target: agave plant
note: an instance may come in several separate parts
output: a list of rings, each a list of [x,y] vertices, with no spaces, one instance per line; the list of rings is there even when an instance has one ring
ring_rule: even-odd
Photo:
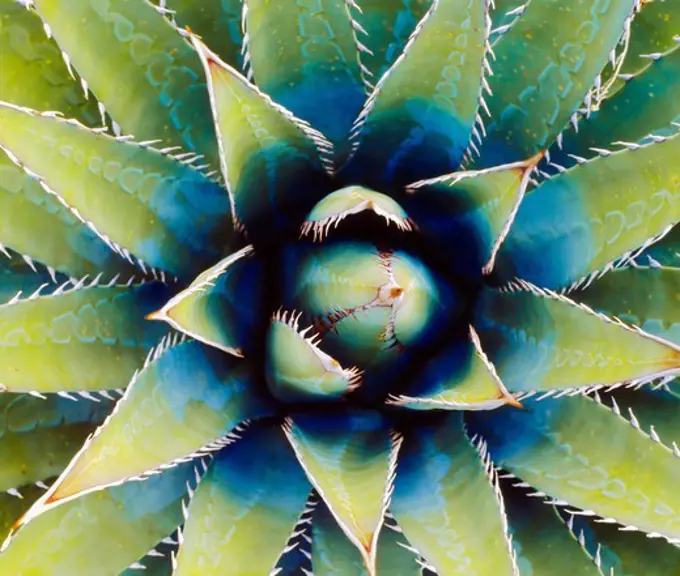
[[[680,45],[680,3],[669,0],[402,0],[123,0],[0,0],[0,57],[0,467],[1,575],[217,574],[568,575],[667,576],[680,573],[680,355]]]

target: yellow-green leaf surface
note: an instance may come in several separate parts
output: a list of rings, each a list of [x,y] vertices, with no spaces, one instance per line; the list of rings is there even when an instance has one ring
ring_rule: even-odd
[[[613,153],[579,165],[543,183],[524,199],[518,211],[511,230],[498,255],[497,268],[503,278],[519,277],[545,288],[559,288],[572,285],[593,271],[605,269],[609,264],[627,255],[680,220],[680,141],[680,134],[657,143]]]
[[[638,326],[647,332],[674,343],[680,346],[680,268],[628,268],[611,271],[582,291],[572,293],[573,298],[586,304],[596,310],[610,316],[615,316],[628,323]]]
[[[43,181],[80,218],[92,224],[99,235],[120,253],[129,257],[130,253],[146,263],[179,276],[195,274],[203,267],[217,259],[232,238],[228,196],[225,190],[191,167],[155,150],[89,130],[81,125],[8,105],[1,105],[0,110],[0,144]]]
[[[255,82],[279,103],[326,135],[332,142],[339,142],[345,138],[365,98],[360,46],[361,34],[352,24],[360,11],[354,3],[344,0],[304,1],[246,0],[245,28],[248,36],[247,49]]]
[[[492,63],[493,75],[488,79],[492,93],[487,100],[490,116],[487,126],[487,137],[481,148],[480,164],[486,166],[520,160],[531,156],[548,147],[565,126],[573,112],[577,109],[624,31],[624,24],[632,13],[636,0],[574,0],[567,2],[560,0],[532,0],[512,27],[496,41],[493,47],[495,59]]]
[[[340,526],[350,540],[358,549],[369,572],[375,569],[378,537],[384,518],[384,511],[389,501],[390,479],[401,439],[391,436],[388,421],[378,413],[365,411],[354,411],[345,413],[326,415],[315,415],[307,413],[293,413],[286,421],[284,429],[303,469]]]
[[[381,183],[402,184],[451,172],[459,166],[467,148],[478,107],[486,42],[485,2],[481,0],[440,0],[434,3],[406,45],[403,54],[378,82],[356,123],[358,149],[352,158],[365,172],[369,183],[377,186]]]
[[[134,482],[92,493],[52,509],[34,518],[16,533],[5,551],[0,554],[0,573],[15,576],[44,576],[48,574],[60,574],[98,576],[112,576],[120,574],[131,564],[143,556],[163,538],[171,534],[183,521],[181,499],[187,494],[187,484],[195,489],[194,463],[187,463],[141,482]]]
[[[132,477],[144,474],[198,452],[218,449],[224,442],[223,438],[242,422],[268,413],[267,405],[255,391],[251,376],[252,366],[193,340],[175,345],[162,343],[152,361],[133,380],[113,414],[88,442],[46,495],[46,504],[65,499],[89,490],[120,483]]]
[[[85,399],[75,396],[70,399],[51,394],[43,399],[24,394],[5,393],[0,395],[0,485],[0,491],[18,488],[28,484],[45,480],[60,473],[79,449],[86,438],[104,419],[113,408],[113,402],[103,398]]]
[[[256,343],[257,330],[262,322],[261,305],[265,290],[262,263],[253,252],[252,246],[234,253],[203,272],[184,290],[168,301],[162,309],[152,315],[152,319],[165,321],[174,328],[200,341],[233,355],[242,356],[251,352]]]
[[[322,168],[322,154],[330,153],[330,145],[321,134],[312,129],[274,101],[232,67],[223,62],[197,39],[192,39],[201,56],[209,83],[213,113],[222,155],[222,171],[231,199],[235,217],[254,240],[271,241],[273,231],[284,229],[298,223],[325,192],[325,173]]]
[[[316,576],[341,576],[350,574],[360,576],[368,575],[360,554],[347,537],[323,502],[317,502],[311,518],[312,522],[312,568]],[[377,574],[393,576],[420,576],[422,572],[416,555],[405,547],[408,543],[403,535],[385,525],[379,536],[377,556]]]
[[[485,462],[465,434],[461,413],[452,413],[424,422],[406,433],[397,468],[394,492],[390,508],[409,541],[439,574],[471,573],[509,576],[513,575],[513,563],[504,525],[504,511],[485,468]]]
[[[167,291],[163,285],[153,283],[135,286],[120,285],[108,286],[92,286],[9,303],[0,306],[0,385],[11,392],[25,392],[94,391],[120,388],[126,386],[133,374],[143,363],[148,352],[167,330],[162,324],[147,322],[143,318],[167,296]]]
[[[310,486],[280,428],[254,428],[244,432],[243,438],[226,447],[216,456],[190,504],[184,534],[184,540],[178,556],[177,576],[202,576],[208,574],[229,574],[235,576],[249,576],[253,574],[271,574],[305,506]]]
[[[647,381],[680,371],[680,348],[671,344],[598,315],[568,300],[528,286],[521,290],[504,292],[485,289],[481,296],[475,322],[484,349],[495,366],[502,380],[510,391],[530,391],[614,385],[631,381]]]
[[[677,489],[677,479],[680,472],[680,458],[670,449],[655,441],[605,406],[588,397],[574,396],[539,401],[527,400],[524,410],[502,408],[493,412],[470,414],[469,428],[486,440],[494,462],[552,498],[566,501],[573,507],[591,511],[600,517],[613,519],[620,524],[676,540],[680,537],[680,494]]]
[[[8,534],[13,524],[31,505],[38,497],[44,493],[44,489],[33,484],[27,486],[23,486],[19,488],[20,497],[7,493],[0,494],[0,539],[4,540]]]
[[[165,145],[179,145],[186,149],[205,155],[216,169],[218,162],[218,154],[210,112],[209,99],[198,56],[189,44],[163,15],[147,0],[36,0],[33,4],[62,49],[68,54],[73,65],[124,132],[135,136],[139,140],[162,139]]]

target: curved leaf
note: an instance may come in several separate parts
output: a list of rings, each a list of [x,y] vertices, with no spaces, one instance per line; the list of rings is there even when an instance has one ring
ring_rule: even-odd
[[[345,0],[326,0],[322,2],[271,2],[267,0],[246,0],[245,26],[247,35],[247,52],[256,84],[277,102],[319,130],[335,143],[344,140],[365,98],[359,34],[353,20],[358,12],[353,2]]]
[[[388,403],[416,410],[488,410],[507,404],[519,406],[506,389],[481,347],[478,336],[474,328],[470,327],[470,341],[463,341],[456,339],[428,359],[423,368],[411,378],[411,383],[404,395],[394,395]]]
[[[189,28],[203,39],[203,41],[225,61],[235,68],[240,69],[244,66],[242,47],[244,41],[242,27],[242,13],[244,0],[217,0],[213,2],[196,2],[192,0],[165,0],[165,8],[174,11],[173,18],[179,28]]]
[[[526,574],[558,576],[602,576],[592,558],[582,547],[576,537],[572,536],[553,505],[538,497],[530,497],[526,489],[510,486],[510,481],[501,483],[503,496],[507,509],[509,528],[520,574]]]
[[[221,448],[228,440],[227,435],[244,421],[268,414],[268,405],[256,391],[250,375],[252,367],[192,340],[174,345],[169,337],[149,357],[153,359],[136,375],[112,415],[86,443],[43,499],[45,507],[83,493],[124,482],[132,477],[143,476],[200,453]]]
[[[680,134],[658,143],[605,155],[575,167],[563,174],[544,182],[523,200],[509,234],[498,255],[498,270],[505,279],[516,276],[546,288],[558,288],[573,285],[592,272],[607,269],[618,259],[623,259],[680,220],[680,164],[676,161],[680,151]]]
[[[177,576],[200,576],[206,574],[228,574],[236,576],[248,576],[252,574],[271,574],[305,506],[310,486],[280,428],[267,428],[248,429],[241,439],[223,449],[215,458],[189,506],[182,545],[178,557]]]
[[[511,575],[514,569],[509,540],[507,538],[502,498],[491,474],[491,464],[484,460],[466,436],[461,413],[452,413],[430,419],[405,433],[404,442],[397,467],[391,509],[406,537],[424,558],[439,574],[469,573]]]
[[[14,523],[30,506],[39,496],[43,494],[44,489],[34,484],[21,487],[18,491],[22,497],[7,493],[0,494],[0,539],[4,540]]]
[[[0,573],[18,576],[42,576],[47,573],[84,574],[91,576],[109,576],[119,574],[175,529],[183,520],[181,502],[189,487],[195,485],[194,464],[188,463],[141,482],[132,482],[86,495],[73,501],[65,503],[34,518],[14,535],[8,547],[0,556]]]
[[[274,231],[290,230],[293,225],[297,226],[304,216],[325,193],[327,184],[324,166],[329,160],[325,157],[331,146],[320,133],[312,129],[266,95],[239,73],[207,49],[196,37],[191,37],[203,61],[211,96],[212,109],[222,156],[222,171],[231,199],[234,218],[255,241],[270,242]]]
[[[228,194],[219,186],[193,168],[155,150],[138,144],[119,140],[87,129],[76,123],[5,104],[0,106],[0,144],[27,169],[39,175],[40,180],[79,218],[88,223],[108,245],[129,259],[131,253],[142,261],[176,275],[189,276],[217,259],[231,238]]]
[[[0,485],[0,491],[14,489],[58,475],[73,457],[87,437],[104,419],[113,408],[113,402],[98,398],[87,400],[50,395],[43,399],[24,394],[5,393],[0,396]]]
[[[0,384],[11,392],[32,392],[93,391],[119,388],[125,386],[152,347],[167,330],[164,326],[144,321],[144,317],[168,296],[164,285],[152,283],[137,286],[121,285],[92,286],[65,291],[61,287],[51,295],[32,297],[0,306]]]
[[[439,0],[433,4],[405,46],[403,53],[379,81],[360,114],[352,131],[358,147],[352,158],[349,170],[363,171],[362,179],[377,188],[386,183],[398,185],[451,172],[459,167],[468,146],[477,114],[488,30],[485,24],[486,2],[479,0]]]
[[[0,305],[9,302],[18,295],[25,298],[33,294],[39,289],[42,294],[54,290],[68,281],[67,277],[30,260],[26,260],[16,253],[0,244]]]
[[[400,437],[391,435],[388,421],[378,413],[366,411],[354,411],[344,413],[320,414],[294,413],[285,421],[284,430],[307,476],[349,539],[358,549],[369,573],[374,574],[375,568],[378,538],[389,501],[396,458],[401,441]]]
[[[628,323],[638,326],[647,332],[674,343],[680,345],[680,268],[631,268],[610,271],[583,291],[572,293],[574,298],[602,313],[619,318]]]
[[[524,284],[525,289],[507,292],[488,290],[482,291],[474,325],[479,332],[483,348],[497,369],[501,379],[510,391],[548,391],[552,394],[561,389],[604,387],[630,382],[645,382],[678,372],[680,368],[680,348],[593,312],[561,296]]]
[[[179,145],[186,149],[205,155],[216,168],[219,157],[209,110],[209,98],[201,72],[201,64],[194,50],[148,0],[35,0],[33,4],[74,66],[125,133],[134,134],[138,140],[161,139],[167,145]]]
[[[680,267],[680,225],[676,224],[666,235],[643,252],[638,258],[641,263],[655,266],[659,265],[664,266]]]
[[[360,576],[368,576],[360,554],[344,533],[327,507],[323,502],[317,502],[311,515],[312,549],[312,568],[315,576],[341,576],[350,574]],[[377,574],[385,574],[391,576],[421,576],[422,571],[413,552],[407,548],[407,544],[399,528],[392,529],[386,524],[379,537],[377,557]]]
[[[261,327],[263,314],[262,305],[265,289],[262,263],[253,252],[252,247],[248,247],[230,255],[202,273],[192,282],[190,286],[169,300],[159,311],[152,314],[151,319],[165,321],[174,328],[204,343],[236,356],[243,356],[255,347],[258,334],[257,329]]]
[[[491,412],[469,414],[470,427],[487,441],[491,455],[496,463],[539,490],[552,497],[629,527],[676,540],[680,537],[680,494],[677,489],[677,479],[680,472],[680,458],[604,406],[585,396],[576,396],[540,401],[528,400],[525,410],[502,409]]]
[[[609,53],[616,45],[624,30],[624,24],[630,18],[637,0],[613,0],[604,4],[597,0],[576,0],[566,3],[562,0],[533,0],[527,3],[522,15],[494,45],[495,61],[492,65],[493,73],[489,80],[491,95],[488,100],[490,120],[486,128],[487,136],[481,145],[480,164],[486,166],[511,162],[530,157],[548,147],[562,130],[591,87],[595,78],[607,61]]]

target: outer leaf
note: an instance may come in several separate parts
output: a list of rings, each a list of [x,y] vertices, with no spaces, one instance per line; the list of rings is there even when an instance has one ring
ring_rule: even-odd
[[[558,576],[602,576],[600,571],[575,537],[571,535],[554,506],[537,497],[529,497],[525,490],[511,486],[509,481],[503,484],[503,496],[507,509],[510,532],[520,574],[528,574]],[[518,478],[514,483],[520,483]]]
[[[327,153],[330,145],[322,136],[272,100],[230,66],[222,61],[194,37],[193,41],[203,61],[211,95],[212,108],[222,155],[221,160],[222,172],[231,197],[234,217],[256,241],[271,241],[273,230],[290,229],[292,225],[298,226],[303,217],[324,194],[326,184],[321,153]]]
[[[10,392],[27,392],[92,391],[119,388],[128,382],[137,368],[142,364],[147,353],[166,331],[162,325],[145,322],[143,317],[168,296],[165,287],[156,283],[137,286],[94,286],[22,300],[0,306],[0,383]]]
[[[243,65],[242,45],[244,41],[242,27],[242,18],[243,0],[219,0],[212,2],[196,2],[192,0],[166,0],[165,5],[168,9],[175,11],[174,19],[178,27],[182,29],[188,27],[197,34],[225,61],[235,68],[240,69]]]
[[[432,242],[450,247],[449,252],[461,245],[465,248],[456,251],[454,259],[447,253],[447,265],[457,271],[475,276],[483,272],[488,275],[494,265],[496,255],[511,226],[528,184],[530,173],[538,160],[538,156],[527,161],[496,167],[488,171],[465,171],[418,182],[409,186],[404,202],[421,232]]]
[[[353,129],[358,135],[358,149],[351,160],[374,187],[386,183],[402,185],[415,180],[437,176],[457,169],[468,146],[478,107],[487,32],[485,21],[486,3],[480,0],[437,0],[419,24],[404,49],[403,54],[380,80],[365,105]]]
[[[482,435],[488,443],[492,458],[500,465],[537,489],[574,506],[638,529],[676,539],[680,536],[680,495],[677,490],[677,478],[680,471],[680,459],[669,450],[632,426],[609,409],[585,396],[576,396],[540,401],[528,401],[526,410],[501,409],[493,412],[471,414],[471,428]]]
[[[586,547],[592,555],[596,554],[600,561],[602,573],[626,576],[634,576],[642,574],[649,576],[665,576],[680,572],[680,549],[676,546],[670,546],[662,539],[651,539],[640,533],[621,530],[619,526],[597,522],[587,517],[578,515],[570,517],[570,525],[574,535],[583,538]]]
[[[485,467],[491,465],[483,460],[466,436],[461,413],[452,413],[423,422],[405,434],[404,445],[399,460],[391,509],[409,541],[440,574],[464,573],[510,575],[514,573],[509,541],[506,536],[503,505],[499,489],[490,483]]]
[[[435,410],[439,409],[460,410],[484,410],[491,409],[507,404],[519,405],[507,391],[482,349],[477,333],[470,326],[470,341],[454,340],[426,362],[424,368],[411,378],[413,382],[404,395],[396,395],[389,403],[416,410]]]
[[[527,286],[525,290],[506,292],[486,290],[481,294],[475,325],[479,332],[483,347],[496,367],[502,380],[510,391],[533,391],[546,390],[555,393],[558,389],[608,386],[633,381],[647,381],[677,372],[680,367],[680,348],[597,314],[576,304],[568,299]]]
[[[363,0],[360,6],[361,12],[355,15],[355,20],[366,33],[360,36],[361,42],[370,52],[361,52],[361,62],[371,73],[370,78],[371,82],[377,82],[387,70],[401,54],[412,32],[432,4],[432,0]]]
[[[99,399],[89,400],[68,399],[54,395],[42,399],[27,395],[7,393],[0,395],[0,471],[0,491],[14,489],[55,476],[61,472],[75,454],[85,439],[104,419],[113,407],[113,403]]]
[[[77,118],[87,125],[95,126],[102,123],[95,98],[88,98],[79,84],[69,76],[67,67],[56,43],[46,35],[40,18],[33,12],[15,0],[0,0],[0,68],[3,72],[0,76],[0,100],[40,110],[57,110],[69,117]]]
[[[54,197],[44,190],[38,182],[13,163],[4,153],[0,152],[0,243],[13,249],[58,271],[79,278],[89,275],[93,277],[100,273],[109,278],[118,273],[132,275],[133,267],[111,249],[91,230]]]
[[[492,47],[496,57],[492,76],[489,81],[492,93],[488,102],[491,121],[487,127],[488,137],[482,145],[480,163],[485,166],[521,160],[546,149],[561,131],[592,85],[593,80],[606,63],[610,51],[614,48],[635,5],[635,0],[614,0],[604,4],[597,0],[577,0],[566,3],[561,0],[539,0],[528,3],[520,18]]]
[[[94,0],[36,0],[34,4],[61,47],[69,56],[74,66],[125,133],[134,134],[139,140],[162,139],[165,144],[178,145],[205,155],[216,167],[218,158],[214,129],[210,120],[208,95],[202,78],[200,60],[190,46],[148,0],[109,0],[105,2]]]
[[[397,435],[390,438],[388,423],[379,413],[355,411],[323,415],[293,413],[284,426],[284,430],[306,474],[342,529],[353,544],[358,548],[369,574],[374,575],[378,537],[389,500],[395,464],[401,440]]]
[[[267,427],[247,430],[242,439],[222,450],[213,462],[189,507],[182,546],[178,558],[177,576],[201,576],[205,574],[228,574],[236,576],[256,574],[269,574],[274,568],[305,505],[310,486],[281,430]]]
[[[509,235],[498,255],[498,268],[504,278],[516,276],[546,288],[560,288],[574,283],[594,271],[608,268],[614,260],[627,257],[630,253],[680,220],[680,165],[676,160],[680,152],[680,134],[657,144],[651,144],[638,149],[624,150],[580,165],[540,185],[521,205]]]
[[[0,537],[4,540],[13,524],[45,490],[33,484],[20,488],[21,497],[6,493],[0,494]]]
[[[279,103],[326,135],[332,142],[340,142],[345,138],[365,98],[360,57],[358,34],[353,22],[358,12],[348,0],[325,0],[321,2],[271,2],[267,0],[246,0],[247,13],[245,21],[247,36],[247,48],[256,84]]]
[[[22,164],[41,179],[80,218],[89,223],[110,246],[129,258],[129,252],[148,264],[178,275],[188,275],[217,258],[231,237],[228,196],[219,186],[191,167],[157,151],[134,143],[121,141],[86,129],[82,125],[3,104],[0,108],[0,143]]]
[[[6,551],[0,554],[0,572],[20,576],[42,576],[47,573],[60,574],[87,574],[91,576],[109,576],[120,573],[176,528],[182,521],[181,498],[186,494],[187,488],[195,483],[194,465],[189,463],[155,476],[143,482],[133,482],[87,495],[74,501],[66,503],[35,518],[15,535]]]
[[[627,268],[612,271],[582,291],[574,294],[575,298],[598,311],[611,316],[617,316],[626,322],[638,326],[647,332],[674,343],[680,345],[680,268]]]
[[[597,154],[597,149],[609,149],[613,143],[622,141],[632,143],[649,141],[649,134],[667,135],[676,132],[671,123],[680,120],[680,103],[677,95],[680,88],[680,46],[655,60],[643,60],[649,63],[649,67],[638,75],[626,81],[624,86],[614,95],[604,100],[599,109],[588,118],[580,118],[577,130],[566,130],[560,142],[550,148],[550,157],[554,164],[567,168],[575,164],[577,158],[591,158]],[[651,5],[671,3],[654,1]]]
[[[252,247],[248,247],[230,255],[202,273],[184,290],[168,301],[161,310],[153,314],[150,318],[167,322],[174,328],[202,342],[234,355],[243,356],[245,350],[251,352],[260,333],[256,330],[261,327],[263,314],[262,305],[265,288],[262,263],[253,253]]]
[[[359,553],[340,528],[324,502],[317,502],[311,519],[312,525],[312,568],[316,576],[342,576],[348,574],[363,576],[368,574]],[[381,532],[378,544],[377,563],[377,574],[384,574],[392,576],[420,576],[422,572],[413,552],[407,549],[408,544],[404,540],[403,535],[386,526]]]
[[[45,506],[86,492],[121,483],[132,477],[146,474],[201,451],[215,450],[224,445],[224,437],[246,420],[268,414],[267,406],[256,392],[250,375],[251,367],[218,351],[190,341],[170,347],[163,342],[153,354],[154,361],[146,366],[133,380],[113,414],[87,443],[44,497]]]

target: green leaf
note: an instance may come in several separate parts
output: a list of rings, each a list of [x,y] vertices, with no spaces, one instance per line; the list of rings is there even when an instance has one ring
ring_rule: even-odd
[[[0,473],[0,491],[18,488],[28,484],[41,481],[60,474],[90,433],[100,424],[113,408],[113,402],[91,396],[92,400],[88,400],[50,395],[43,399],[24,394],[3,393],[0,397]]]
[[[312,529],[312,566],[315,576],[338,576],[349,575],[368,576],[360,554],[344,533],[327,507],[323,502],[316,502],[311,519]],[[417,556],[407,548],[408,544],[398,528],[393,522],[388,526],[387,521],[379,537],[377,557],[377,573],[392,576],[421,576],[421,568],[417,561]]]
[[[429,419],[404,434],[404,442],[397,467],[391,510],[409,542],[439,574],[456,574],[466,572],[481,574],[513,574],[513,564],[502,499],[491,465],[475,448],[466,435],[461,413],[452,413]]]
[[[470,327],[469,340],[455,339],[431,357],[411,379],[412,383],[404,394],[395,394],[389,399],[389,403],[415,410],[484,410],[496,408],[505,404],[519,405],[508,392],[481,347],[478,336],[474,328]]]
[[[109,576],[123,572],[128,566],[140,558],[163,538],[172,533],[183,520],[181,502],[189,487],[196,486],[194,463],[187,463],[141,482],[131,482],[124,485],[95,492],[59,506],[35,517],[15,533],[7,548],[0,556],[0,573],[16,576],[42,576],[46,574],[86,574],[90,576]]]
[[[43,494],[44,489],[33,484],[26,486],[22,486],[18,491],[21,495],[21,497],[7,493],[0,493],[0,539],[4,540],[13,524],[22,514],[26,512],[31,505],[39,496]]]
[[[476,119],[482,83],[482,74],[488,29],[485,24],[486,2],[479,0],[440,0],[434,3],[404,48],[403,54],[379,81],[360,114],[352,131],[358,148],[350,161],[364,171],[369,183],[376,187],[385,183],[401,185],[423,178],[430,178],[456,170],[464,157]]]
[[[576,0],[568,2],[561,0],[533,0],[527,4],[520,19],[492,46],[496,59],[492,64],[493,74],[489,80],[491,92],[488,102],[491,120],[487,127],[487,137],[481,148],[480,163],[484,166],[506,163],[530,157],[547,148],[562,130],[591,87],[595,78],[607,61],[609,53],[616,45],[624,30],[624,23],[630,18],[636,0],[613,0],[604,4],[597,0]]]
[[[84,88],[71,77],[58,46],[53,39],[48,38],[39,17],[16,0],[0,0],[0,81],[0,100],[40,110],[57,110],[69,117],[76,118],[88,125],[95,126],[102,123],[96,100],[85,95]]]
[[[32,178],[12,162],[4,153],[0,152],[0,243],[55,270],[77,278],[89,275],[93,277],[100,273],[109,279],[118,272],[130,277],[135,270],[130,264],[112,250],[91,230],[52,195],[42,188],[38,181]]]
[[[554,498],[604,518],[610,518],[632,530],[640,530],[676,540],[680,537],[680,494],[677,489],[677,479],[680,472],[680,458],[670,450],[633,426],[610,409],[586,396],[574,396],[540,401],[528,400],[524,410],[500,409],[492,412],[471,414],[470,427],[487,441],[493,461],[537,489]]]
[[[540,156],[525,161],[481,171],[463,171],[411,184],[404,199],[405,206],[418,226],[420,232],[436,245],[456,246],[463,243],[465,249],[457,251],[454,264],[455,269],[477,277],[481,272],[488,274],[493,268],[497,253],[511,226],[528,184],[530,174]]]
[[[182,29],[188,27],[201,38],[204,42],[226,62],[235,68],[240,69],[243,65],[242,44],[243,46],[242,13],[244,0],[217,0],[213,2],[196,2],[192,0],[166,0],[165,5],[167,9],[175,11],[173,16],[177,26]]]
[[[508,279],[515,276],[547,288],[575,286],[589,274],[609,269],[614,262],[636,256],[635,250],[647,246],[654,237],[662,234],[680,219],[680,164],[676,161],[680,153],[680,134],[657,143],[612,153],[579,165],[564,173],[543,183],[522,201],[509,235],[498,254],[497,267],[502,277]]]
[[[0,145],[7,149],[20,163],[33,173],[69,207],[76,216],[89,224],[108,245],[130,260],[130,253],[150,265],[177,275],[192,275],[219,257],[231,238],[228,194],[216,184],[190,166],[151,148],[92,131],[76,123],[8,105],[0,105]]]
[[[609,272],[582,291],[575,292],[571,295],[577,300],[604,314],[617,317],[626,322],[640,327],[646,332],[680,345],[680,268],[637,268],[630,267]]]
[[[17,296],[26,298],[39,289],[44,293],[54,290],[69,280],[61,274],[56,274],[39,263],[35,263],[31,260],[25,260],[22,256],[0,244],[0,304],[5,304]]]
[[[624,86],[614,95],[604,100],[600,107],[590,117],[581,118],[578,123],[578,130],[565,130],[561,142],[551,147],[550,156],[553,162],[564,167],[570,167],[576,163],[576,158],[590,158],[597,155],[597,149],[610,149],[613,143],[620,142],[638,143],[650,141],[649,134],[666,136],[677,131],[671,124],[680,120],[680,103],[677,95],[680,88],[680,46],[654,60],[645,60],[651,63],[643,72],[626,81]]]
[[[257,329],[261,327],[263,314],[261,304],[264,298],[265,287],[262,263],[253,252],[252,247],[247,247],[232,254],[200,274],[190,285],[167,302],[159,311],[152,314],[149,318],[166,322],[176,329],[204,343],[236,356],[241,356],[252,351],[260,334]]]
[[[213,112],[222,154],[222,171],[231,199],[235,219],[254,240],[271,241],[274,230],[280,231],[297,227],[304,216],[325,193],[327,184],[324,166],[329,160],[326,156],[330,151],[331,146],[320,133],[312,129],[274,101],[239,73],[207,49],[196,37],[191,37],[202,59],[209,82]]]
[[[190,504],[184,531],[184,540],[178,556],[177,576],[201,576],[207,574],[228,574],[236,576],[249,576],[253,574],[271,574],[305,506],[310,486],[281,430],[277,428],[265,427],[247,430],[241,439],[226,447],[216,456]]]
[[[260,88],[280,104],[324,134],[334,143],[343,142],[365,98],[361,61],[360,42],[362,34],[355,28],[353,20],[360,12],[353,3],[345,0],[326,0],[322,2],[272,2],[268,0],[246,0],[247,11],[245,21],[247,51],[255,81]]]
[[[148,0],[34,0],[35,7],[74,66],[125,133],[132,134],[139,140],[161,139],[165,145],[177,145],[205,156],[217,168],[219,157],[209,110],[210,104],[199,58],[189,44],[155,8]]]
[[[265,374],[270,392],[277,398],[285,402],[295,402],[314,401],[318,402],[338,400],[359,386],[361,373],[357,368],[343,368],[338,361],[324,352],[319,346],[320,336],[315,331],[311,336],[307,336],[312,326],[300,330],[299,321],[301,316],[286,311],[275,314],[268,331],[265,367]]]
[[[251,366],[194,341],[173,344],[172,337],[167,337],[155,350],[141,372],[136,375],[112,415],[85,445],[45,496],[44,503],[46,507],[85,492],[121,483],[133,477],[144,476],[158,469],[189,457],[219,449],[229,440],[227,436],[243,422],[269,414],[268,404],[255,392]]]
[[[668,545],[663,539],[647,537],[643,534],[623,530],[617,525],[598,522],[588,517],[580,515],[572,515],[568,521],[574,535],[583,539],[586,547],[592,555],[597,554],[601,564],[601,573],[625,576],[666,576],[680,572],[680,548]]]
[[[121,285],[93,285],[83,288],[66,290],[62,287],[50,295],[32,297],[0,306],[0,382],[9,392],[27,392],[94,391],[120,388],[126,385],[149,351],[166,331],[165,326],[144,321],[144,316],[156,307],[168,295],[165,286],[155,283],[135,286]]]
[[[501,379],[510,391],[548,391],[551,395],[559,390],[594,387],[606,387],[629,382],[646,382],[678,372],[680,368],[680,348],[616,321],[600,315],[563,297],[523,283],[522,288],[505,291],[483,290],[476,314],[475,326],[480,335],[482,346],[497,369]]]
[[[361,62],[370,72],[370,82],[376,83],[401,54],[410,36],[433,2],[429,0],[363,0],[360,5],[361,11],[355,15],[355,20],[366,33],[359,36],[362,43],[369,51],[361,53]]]
[[[507,510],[510,532],[520,574],[526,574],[558,576],[602,576],[595,563],[578,541],[576,537],[572,536],[554,506],[539,497],[529,496],[527,489],[509,486],[521,482],[517,479],[500,483]]]
[[[389,425],[385,418],[376,412],[364,411],[325,414],[293,413],[286,420],[284,430],[307,476],[349,539],[357,548],[369,573],[374,575],[378,538],[389,501],[394,470],[401,440],[399,436],[390,433]]]
[[[676,224],[669,233],[642,253],[639,258],[639,262],[656,266],[657,265],[676,267],[680,267],[680,225]]]

